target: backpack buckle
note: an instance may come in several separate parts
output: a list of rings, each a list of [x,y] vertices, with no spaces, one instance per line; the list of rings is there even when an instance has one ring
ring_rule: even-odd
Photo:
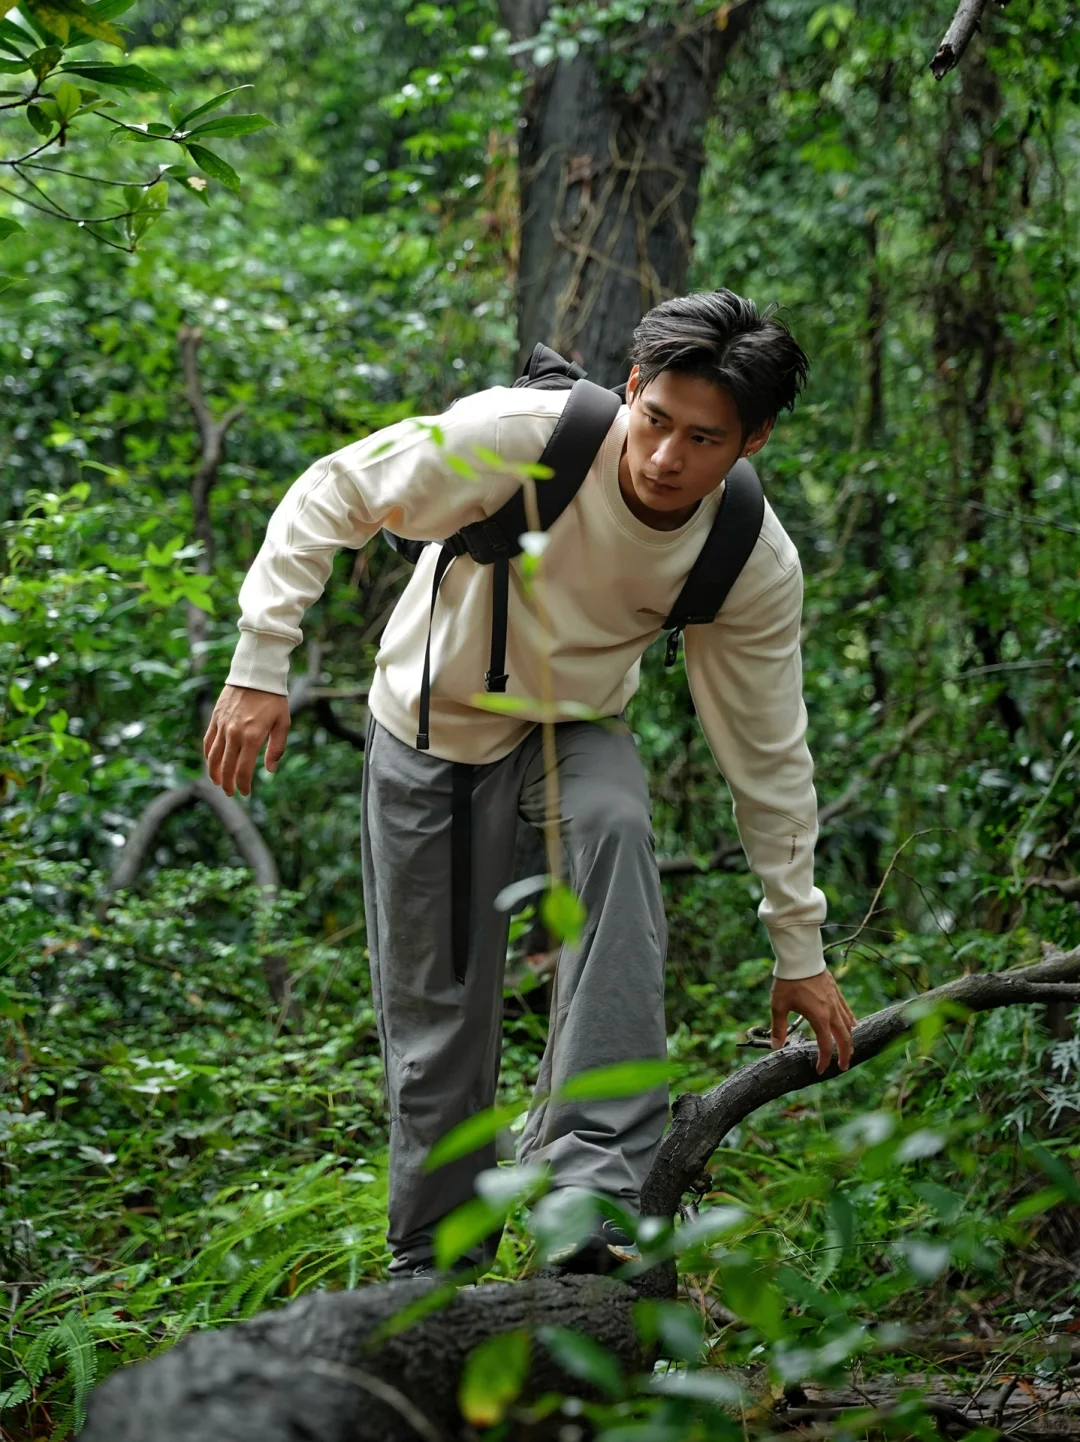
[[[504,534],[496,522],[489,518],[482,521],[473,523],[461,529],[456,535],[460,537],[466,550],[473,559],[481,564],[490,564],[495,560],[511,554],[511,548]]]

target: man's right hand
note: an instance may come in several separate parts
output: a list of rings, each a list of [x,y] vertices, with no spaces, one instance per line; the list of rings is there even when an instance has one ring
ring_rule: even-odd
[[[274,773],[285,748],[290,722],[288,697],[251,688],[225,685],[214,709],[204,740],[204,754],[210,779],[232,797],[236,788],[243,796],[249,796],[256,762],[262,747],[266,744],[265,769]]]

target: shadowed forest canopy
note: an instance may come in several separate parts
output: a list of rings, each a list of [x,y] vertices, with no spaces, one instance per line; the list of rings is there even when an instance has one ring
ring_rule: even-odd
[[[725,287],[779,311],[812,361],[807,391],[754,462],[806,576],[801,658],[819,805],[816,881],[827,897],[826,960],[861,1018],[964,978],[1045,962],[1057,993],[1002,979],[985,1011],[968,984],[865,1036],[859,1066],[816,1087],[797,1067],[711,1138],[664,1245],[679,1264],[679,1299],[625,1292],[609,1338],[588,1317],[503,1321],[443,1389],[461,1437],[767,1438],[799,1424],[816,1436],[891,1437],[1080,1435],[1080,1064],[1075,951],[1080,944],[1080,286],[1080,21],[1065,0],[917,5],[906,0],[550,3],[287,0],[29,0],[0,19],[0,696],[0,1440],[74,1437],[97,1381],[195,1331],[230,1326],[319,1290],[342,1292],[385,1280],[387,1114],[369,974],[358,855],[366,700],[380,635],[408,569],[387,545],[342,552],[292,661],[290,743],[276,775],[258,769],[250,799],[228,798],[205,777],[200,741],[236,641],[237,592],[278,500],[309,464],[375,430],[512,379],[541,340],[611,387],[627,380],[630,333],[643,311],[672,294]],[[725,787],[694,714],[682,663],[665,669],[662,644],[649,649],[627,717],[648,776],[670,934],[666,1006],[676,1151],[768,1026],[772,957]],[[535,893],[513,920],[506,975],[500,1152],[508,1161],[544,1044],[553,941],[572,924],[536,916]],[[518,1188],[494,1273],[518,1286],[532,1247]],[[423,1436],[395,1398],[342,1374],[333,1385]],[[540,843],[522,827],[520,876],[546,870]]]

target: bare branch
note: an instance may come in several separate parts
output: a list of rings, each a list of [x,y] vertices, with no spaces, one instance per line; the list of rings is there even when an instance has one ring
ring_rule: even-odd
[[[1080,901],[1080,876],[1057,878],[1040,876],[1027,879],[1027,886],[1051,889],[1056,889],[1064,899]]]
[[[156,835],[166,820],[176,812],[192,804],[196,798],[195,784],[189,783],[161,793],[145,809],[117,857],[109,882],[109,890],[125,889],[133,885],[144,865]]]
[[[936,79],[941,80],[959,62],[976,31],[981,28],[980,22],[988,0],[961,0],[953,19],[938,49],[930,63],[930,68]]]
[[[817,1042],[807,1041],[789,1045],[749,1064],[704,1095],[685,1094],[676,1100],[672,1122],[641,1193],[642,1215],[674,1216],[685,1192],[689,1191],[725,1135],[760,1107],[787,1094],[841,1075],[835,1060],[822,1075],[816,1071]],[[1079,946],[1068,953],[1052,952],[1036,964],[999,973],[972,973],[863,1019],[854,1027],[852,1067],[867,1062],[910,1029],[925,1007],[948,1001],[976,1012],[1016,1004],[1062,999],[1062,991],[1080,1001],[1080,950]]]

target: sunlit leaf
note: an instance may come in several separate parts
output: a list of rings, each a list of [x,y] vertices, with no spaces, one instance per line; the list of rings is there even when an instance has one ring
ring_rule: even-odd
[[[583,902],[569,886],[560,882],[545,893],[540,904],[541,919],[556,939],[575,944],[581,939],[587,918],[587,912]]]
[[[143,67],[133,64],[115,64],[84,62],[65,62],[60,66],[61,70],[98,83],[134,92],[163,92],[171,89],[167,82]]]
[[[459,1386],[458,1399],[463,1418],[474,1427],[490,1427],[500,1422],[519,1395],[529,1371],[531,1340],[528,1332],[522,1328],[485,1339],[468,1357]]]
[[[436,1142],[427,1155],[424,1164],[425,1171],[431,1171],[469,1154],[494,1141],[499,1132],[524,1110],[525,1106],[496,1106],[477,1113],[456,1126]]]
[[[659,1058],[646,1058],[616,1063],[584,1071],[567,1080],[555,1095],[554,1101],[592,1101],[616,1099],[640,1094],[667,1084],[669,1069],[667,1061]]]
[[[467,1253],[482,1242],[503,1223],[506,1213],[505,1209],[494,1206],[480,1198],[473,1198],[457,1208],[438,1223],[434,1235],[435,1265],[443,1270],[451,1267]]]
[[[239,191],[240,179],[236,172],[224,161],[212,151],[196,143],[185,143],[193,161],[212,178],[217,180],[234,191]]]
[[[190,127],[190,122],[199,116],[208,113],[223,104],[229,97],[247,89],[253,88],[250,83],[228,89],[215,96],[189,111],[180,115],[177,120],[177,129],[184,129]]]
[[[249,114],[219,117],[198,126],[190,133],[197,136],[214,136],[229,138],[250,134],[269,126],[272,122],[261,114]]]

